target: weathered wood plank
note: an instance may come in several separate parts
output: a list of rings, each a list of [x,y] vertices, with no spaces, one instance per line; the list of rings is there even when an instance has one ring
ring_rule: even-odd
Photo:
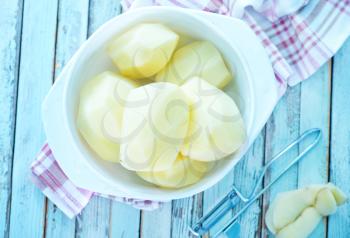
[[[61,0],[59,3],[56,46],[55,69],[55,77],[57,77],[66,63],[85,39],[87,34],[88,18],[89,0],[83,0],[72,1],[68,0]],[[75,219],[69,220],[53,203],[49,202],[48,205],[46,219],[46,237],[52,238],[57,237],[63,237],[67,238],[75,236]]]
[[[110,227],[109,226],[110,232],[110,238],[117,238],[121,237],[126,238],[135,238],[139,236],[140,228],[140,210],[133,208],[128,205],[118,202],[114,201],[112,204]]]
[[[109,208],[111,203],[109,199],[98,197],[93,197],[86,207],[83,211],[82,214],[77,217],[76,228],[76,238],[94,238],[99,237],[97,238],[109,237],[110,212]]]
[[[248,196],[251,192],[256,181],[259,175],[259,171],[263,165],[265,148],[265,129],[259,135],[250,149],[242,160],[236,167],[234,171],[234,183],[244,195]],[[262,201],[258,200],[250,206],[244,214],[240,217],[239,222],[241,226],[241,237],[258,237],[260,234],[261,205],[260,207],[261,202]],[[235,212],[243,206],[240,203],[235,210]]]
[[[330,114],[330,94],[331,90],[330,85],[331,81],[330,76],[330,64],[326,64],[310,78],[301,84],[301,95],[300,118],[300,131],[301,133],[308,129],[317,127],[322,129],[323,136],[318,146],[299,163],[298,186],[304,186],[316,183],[323,183],[327,182],[328,171],[327,167],[329,154],[328,153],[329,146],[328,142],[329,138]]]
[[[172,206],[170,202],[169,203],[165,203],[163,207],[160,209],[153,211],[144,211],[142,212],[141,221],[141,232],[140,236],[146,238],[150,237],[155,238],[166,238],[171,237],[171,214]]]
[[[42,101],[52,84],[55,47],[57,11],[57,1],[33,0],[28,0],[24,2],[23,21],[18,92],[15,144],[13,166],[11,208],[10,225],[10,237],[42,237],[44,232],[45,214],[46,205],[44,196],[41,193],[29,180],[29,167],[35,156],[45,139],[41,123],[41,105]]]
[[[202,215],[202,211],[203,193],[196,195],[189,198],[180,199],[172,201],[172,212],[171,217],[172,215],[171,232],[172,230],[171,237],[176,238],[191,237],[189,230],[189,225],[193,225]]]
[[[0,237],[8,237],[9,227],[10,204],[11,188],[12,163],[14,144],[15,122],[17,95],[18,72],[22,17],[22,0],[7,0],[2,2],[0,10],[0,23],[2,34],[0,45],[0,107],[3,115],[0,118]]]
[[[334,59],[334,63],[332,85],[332,103],[331,126],[331,151],[330,172],[330,181],[341,188],[350,197],[350,185],[349,181],[350,161],[350,98],[349,94],[350,90],[350,69],[349,65],[350,59],[350,41],[349,39],[342,48],[336,55]],[[349,202],[338,209],[337,213],[329,217],[328,228],[328,237],[333,238],[346,237],[350,237],[350,204]]]
[[[97,28],[110,19],[120,14],[121,10],[120,0],[90,0],[90,6],[89,25],[88,34],[91,35]]]
[[[327,183],[328,179],[329,138],[330,110],[330,64],[325,64],[319,71],[310,78],[301,84],[300,128],[301,133],[308,129],[317,127],[322,129],[323,136],[318,146],[299,163],[298,170],[298,187],[303,187],[312,184],[322,184]],[[317,238],[326,236],[326,219],[315,229],[311,236],[312,237]]]
[[[75,52],[79,47],[86,39],[87,34],[88,30],[88,24],[89,0],[77,0],[73,1],[67,0],[60,0],[59,4],[59,8],[57,38],[56,49],[55,76],[57,77],[68,60],[72,57]]]
[[[64,237],[66,238],[75,237],[75,219],[70,220],[70,219],[66,217],[67,216],[61,212],[57,207],[50,202],[48,205],[46,217],[46,222],[45,233],[46,237],[51,238],[59,238]]]
[[[205,214],[210,211],[223,196],[225,196],[232,186],[234,181],[234,171],[232,170],[222,179],[219,183],[205,191],[204,190],[203,197],[203,214]],[[219,228],[223,225],[232,217],[232,213],[228,212],[218,223],[210,232],[209,235],[214,234],[217,232],[217,228]]]
[[[270,159],[287,145],[294,139],[298,137],[299,133],[299,123],[300,101],[300,84],[288,90],[286,94],[280,101],[274,111],[266,126],[265,155],[265,159],[266,163]],[[263,209],[262,232],[262,236],[265,237],[268,233],[264,222],[266,210],[270,203],[275,197],[278,192],[295,189],[297,185],[297,166],[289,170],[269,191],[267,191],[263,197]],[[285,166],[285,162],[293,158],[297,155],[298,151],[297,149],[293,149],[290,153],[286,154],[282,160],[278,163],[269,171],[268,171],[264,181],[266,185],[271,179],[279,173],[281,166]]]

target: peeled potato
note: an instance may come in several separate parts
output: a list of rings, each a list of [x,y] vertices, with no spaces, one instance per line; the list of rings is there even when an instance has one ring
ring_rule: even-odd
[[[221,159],[237,150],[243,143],[245,139],[245,131],[242,117],[234,101],[227,94],[199,78],[192,78],[181,87],[191,100],[190,113],[190,121],[189,128],[185,142],[181,149],[182,154],[194,160],[207,161],[212,161]]]
[[[326,185],[328,189],[330,189],[333,195],[335,200],[336,200],[337,205],[340,205],[346,202],[347,198],[346,194],[338,188],[338,187],[331,183],[329,183]]]
[[[165,81],[181,85],[194,76],[200,77],[216,87],[221,88],[225,87],[232,79],[232,75],[227,68],[223,59],[220,53],[212,43],[205,41],[196,41],[185,46],[179,49],[174,53],[173,57],[167,66],[157,74],[155,80],[158,81]]]
[[[303,210],[310,206],[314,203],[315,199],[318,189],[308,188],[304,189],[294,190],[278,194],[274,200],[273,205],[267,212],[266,217],[270,217],[266,221],[266,222],[270,230],[273,231],[281,229],[299,216]]]
[[[304,210],[303,211],[299,217],[291,224],[282,229],[277,235],[276,238],[307,238],[312,232],[316,227],[320,221],[322,217],[317,211],[314,207],[309,207]]]
[[[333,194],[332,193],[330,189],[325,188],[325,189],[320,190],[316,199],[315,206],[318,212],[323,216],[327,216],[331,214],[335,213],[335,212],[337,208],[337,204]]]
[[[164,171],[148,172],[137,172],[138,175],[143,179],[153,184],[157,185],[161,187],[172,188],[178,188],[187,186],[195,183],[199,181],[204,175],[207,172],[211,169],[212,165],[211,163],[202,162],[189,159],[179,154],[177,158],[170,168]]]
[[[177,44],[179,37],[177,34],[162,24],[143,23],[135,26],[120,36],[112,40],[108,46],[107,51],[109,55],[122,74],[130,78],[136,79],[149,77],[156,74],[158,72],[165,66],[170,59]]]
[[[112,72],[107,71],[100,74],[85,84],[80,92],[80,96],[77,120],[77,126],[82,136],[91,148],[100,158],[113,162],[119,162],[119,147],[118,138],[120,137],[123,106],[129,91],[137,86],[136,84],[125,78]]]
[[[267,211],[265,221],[268,228],[277,237],[281,238],[308,237],[317,225],[323,216],[327,216],[336,212],[337,207],[346,201],[346,196],[341,190],[332,184],[330,183],[325,185],[314,185],[304,188],[278,194]]]
[[[189,108],[187,100],[183,92],[177,85],[169,83],[152,83],[133,90],[129,93],[127,103],[124,110],[122,135],[123,139],[121,146],[120,159],[123,166],[129,170],[140,171],[163,171],[170,168],[176,159],[181,144],[182,144],[188,130],[189,116]]]

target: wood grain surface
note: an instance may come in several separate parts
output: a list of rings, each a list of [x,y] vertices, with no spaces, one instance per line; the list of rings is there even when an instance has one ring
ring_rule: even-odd
[[[265,237],[269,235],[264,223],[266,209],[273,198],[279,192],[314,183],[324,183],[330,181],[337,185],[348,194],[350,193],[350,39],[333,58],[308,80],[290,89],[281,100],[261,133],[242,161],[218,184],[201,194],[188,198],[174,201],[155,211],[140,211],[127,205],[103,198],[95,197],[77,218],[70,220],[29,181],[29,166],[41,146],[45,141],[40,112],[43,99],[66,63],[83,42],[102,24],[121,12],[118,0],[2,0],[0,7],[0,106],[2,113],[0,120],[0,237],[29,238],[48,237],[46,238],[71,237],[91,238],[110,237],[178,238],[191,237],[187,227],[196,221],[216,203],[234,184],[248,194],[261,166],[286,145],[304,131],[315,126],[322,129],[323,137],[319,146],[281,179],[259,200],[254,203],[240,219],[241,226],[241,237]],[[318,226],[312,237],[328,237],[335,238],[350,237],[350,204],[348,203]],[[264,180],[265,185],[277,174],[283,163],[279,163],[270,170]],[[302,149],[303,145],[289,153],[286,159],[291,159]],[[222,218],[222,225],[233,215],[231,213]]]

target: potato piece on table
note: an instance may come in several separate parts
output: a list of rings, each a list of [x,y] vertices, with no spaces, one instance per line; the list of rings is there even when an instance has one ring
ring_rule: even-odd
[[[312,232],[316,227],[321,220],[322,216],[318,213],[316,209],[312,207],[309,207],[304,210],[303,211],[299,217],[292,223],[286,226],[280,231],[278,233],[275,238],[307,238]]]
[[[326,185],[328,189],[330,189],[338,206],[341,205],[346,202],[348,198],[347,197],[345,193],[336,186],[334,184],[330,183],[329,183]]]
[[[265,222],[269,230],[279,238],[292,238],[296,237],[300,238],[307,237],[311,234],[323,216],[326,216],[335,213],[338,206],[344,203],[347,199],[344,193],[338,188],[329,182],[328,184],[322,185],[313,185],[303,188],[278,194],[268,209],[265,218]]]
[[[294,190],[286,192],[280,193],[277,195],[273,202],[273,205],[271,205],[266,214],[266,223],[269,229],[273,232],[281,229],[287,225],[295,220],[302,212],[305,209],[313,204],[316,198],[319,188],[303,188],[305,189]]]

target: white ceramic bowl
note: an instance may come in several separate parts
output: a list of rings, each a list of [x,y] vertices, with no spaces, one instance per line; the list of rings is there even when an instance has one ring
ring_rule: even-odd
[[[54,139],[54,133],[50,126],[50,119],[46,118],[45,128],[47,132],[50,145],[57,145],[57,154],[61,156],[74,154],[74,160],[69,166],[69,161],[62,162],[63,169],[70,170],[68,177],[74,170],[80,170],[79,166],[85,170],[83,176],[89,176],[90,182],[94,177],[107,187],[102,192],[107,190],[114,195],[127,196],[136,198],[166,201],[190,196],[207,189],[222,179],[234,166],[243,155],[251,143],[251,138],[257,135],[254,123],[257,102],[254,84],[254,76],[249,65],[249,60],[241,50],[242,47],[235,42],[216,25],[205,16],[209,18],[214,14],[206,13],[198,13],[194,11],[175,8],[159,7],[137,9],[121,15],[109,21],[93,34],[85,44],[78,50],[69,66],[69,72],[65,75],[62,93],[62,117],[63,121],[62,132],[56,132],[61,134],[61,140],[65,136],[67,142],[66,153],[62,151],[64,146],[58,144],[58,138]],[[184,188],[174,189],[165,189],[157,187],[144,181],[133,172],[127,170],[120,165],[107,162],[97,158],[80,136],[76,124],[77,109],[79,98],[79,92],[83,84],[97,74],[107,69],[116,71],[116,67],[112,63],[105,51],[106,44],[115,36],[121,34],[132,26],[142,22],[156,22],[165,24],[180,34],[188,35],[196,39],[207,40],[215,44],[225,58],[227,65],[234,74],[234,81],[224,90],[234,98],[243,116],[248,136],[247,143],[231,156],[226,159],[219,161],[213,170],[197,183]],[[79,172],[72,176],[79,187]],[[268,69],[268,77],[273,77],[272,70]],[[90,189],[94,188],[82,183],[81,186]],[[95,191],[100,191],[97,184]],[[265,56],[263,64],[266,64],[266,54]]]

